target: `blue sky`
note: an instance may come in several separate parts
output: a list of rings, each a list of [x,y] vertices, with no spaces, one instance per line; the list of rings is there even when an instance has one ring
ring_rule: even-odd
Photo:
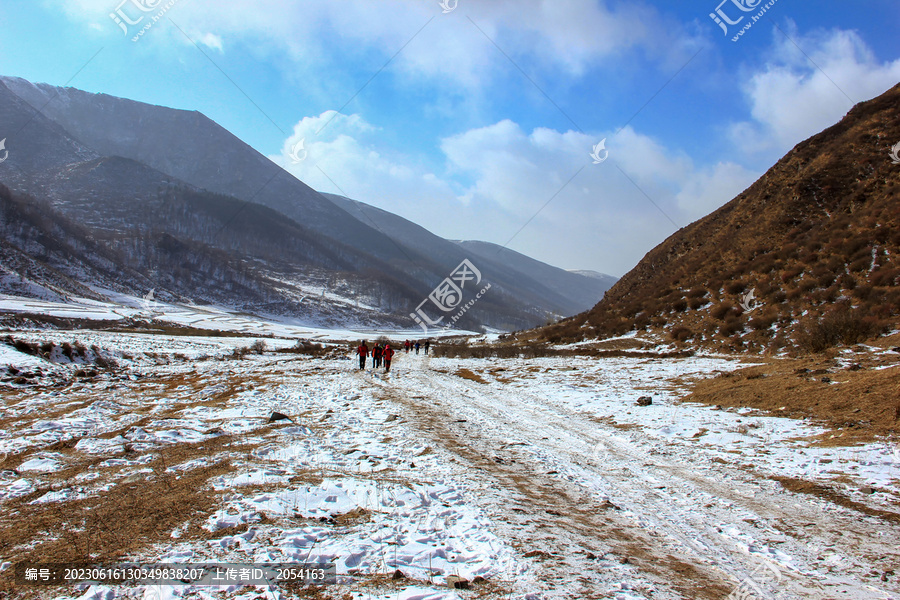
[[[795,144],[839,120],[856,102],[871,99],[900,81],[900,4],[896,0],[840,1],[764,0],[607,2],[595,0],[445,0],[445,11],[437,0],[217,0],[0,0],[0,73],[204,113],[314,188],[353,197],[409,218],[443,237],[490,240],[567,269],[592,269],[620,276],[675,230],[717,209],[759,177]],[[717,10],[732,22],[727,36],[709,15]],[[607,152],[596,165],[589,153],[604,138]],[[121,29],[109,15],[116,13],[138,23]],[[764,15],[733,42],[732,37],[770,4]],[[160,11],[166,13],[135,41],[131,39]]]

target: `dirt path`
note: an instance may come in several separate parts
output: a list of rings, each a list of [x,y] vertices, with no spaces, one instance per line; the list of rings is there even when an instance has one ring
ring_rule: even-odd
[[[410,423],[437,444],[473,467],[486,504],[494,506],[494,520],[507,523],[504,534],[541,566],[549,590],[581,598],[605,598],[625,580],[635,581],[634,592],[655,597],[724,598],[749,578],[757,590],[774,598],[890,598],[900,590],[897,580],[881,581],[881,574],[900,562],[896,541],[900,536],[898,524],[835,506],[813,496],[789,493],[770,479],[758,477],[738,463],[705,462],[701,451],[693,464],[668,455],[665,446],[653,441],[638,446],[614,428],[518,387],[486,385],[470,379],[431,370],[427,359],[405,361],[403,374],[381,389],[381,397],[399,404]],[[770,571],[760,556],[777,570]]]

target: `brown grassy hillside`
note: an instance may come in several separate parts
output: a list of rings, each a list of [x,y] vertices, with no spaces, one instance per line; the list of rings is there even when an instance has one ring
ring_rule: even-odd
[[[900,141],[900,84],[874,100],[857,105],[838,124],[800,144],[751,187],[717,211],[679,231],[648,253],[642,261],[613,287],[593,310],[544,329],[541,336],[556,342],[608,337],[637,329],[659,330],[678,342],[738,350],[779,349],[787,346],[816,351],[842,343],[853,343],[897,326],[900,306],[900,165],[892,164],[889,148]],[[756,298],[745,312],[740,303],[752,289]]]

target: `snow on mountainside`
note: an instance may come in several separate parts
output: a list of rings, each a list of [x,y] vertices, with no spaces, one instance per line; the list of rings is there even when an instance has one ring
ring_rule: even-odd
[[[82,258],[67,259],[58,253],[48,268],[73,280],[140,295],[152,288],[175,299],[209,302],[251,312],[297,318],[314,325],[347,321],[413,327],[409,314],[468,255],[456,246],[387,212],[376,227],[351,204],[316,193],[203,115],[73,89],[31,84],[23,79],[2,77],[0,81],[0,117],[13,131],[22,130],[0,170],[0,181],[11,190],[5,201],[39,205],[53,220],[81,228],[79,234],[68,234],[65,243],[91,246],[104,257],[104,267],[86,266]],[[485,277],[494,287],[457,325],[466,328],[520,329],[583,310],[594,287],[593,280],[576,278],[564,285],[530,276],[501,262],[481,260]],[[15,251],[43,263],[26,248],[47,246],[61,231],[33,227],[18,237]],[[25,276],[31,283],[2,289],[50,299],[54,283]],[[560,271],[543,264],[544,273]],[[67,283],[70,293],[85,296]],[[394,231],[388,223],[404,223]],[[422,243],[408,243],[416,234]]]

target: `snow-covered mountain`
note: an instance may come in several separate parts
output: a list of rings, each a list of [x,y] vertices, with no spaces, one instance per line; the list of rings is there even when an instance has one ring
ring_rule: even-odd
[[[493,259],[473,246],[456,245],[396,216],[352,201],[317,193],[201,113],[171,109],[74,89],[32,84],[24,79],[0,77],[0,113],[10,155],[0,167],[0,182],[7,187],[4,252],[22,266],[30,259],[44,266],[24,274],[5,260],[6,281],[18,280],[16,291],[54,288],[52,295],[83,294],[74,283],[141,295],[151,288],[168,298],[221,304],[252,312],[290,316],[318,324],[361,322],[413,326],[409,314],[466,257],[476,262],[493,290],[464,316],[458,327],[516,329],[543,323],[549,318],[574,314],[596,302],[608,286],[523,257],[514,261]],[[66,223],[66,227],[50,226],[20,208],[25,204],[39,206],[51,223]],[[49,252],[48,246],[91,245],[92,253]],[[27,214],[29,226],[22,226],[15,220]],[[59,274],[49,279],[35,275],[52,271]]]

